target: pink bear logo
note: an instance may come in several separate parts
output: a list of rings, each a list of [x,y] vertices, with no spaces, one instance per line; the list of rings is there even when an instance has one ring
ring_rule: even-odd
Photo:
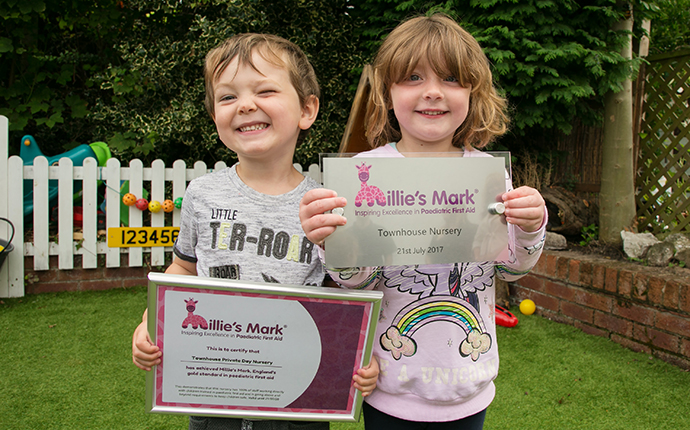
[[[355,198],[355,206],[360,207],[365,200],[370,207],[374,206],[375,202],[382,206],[386,206],[386,201],[384,193],[379,188],[375,186],[368,185],[367,182],[369,178],[369,169],[371,165],[367,166],[365,162],[358,166],[357,167],[359,180],[362,182],[361,187]]]
[[[182,328],[187,328],[190,324],[194,330],[200,327],[203,329],[208,329],[208,325],[206,320],[202,317],[198,315],[193,315],[196,308],[197,301],[192,298],[188,299],[190,300],[185,300],[186,306],[186,310],[188,311],[188,315],[185,319],[182,324]]]

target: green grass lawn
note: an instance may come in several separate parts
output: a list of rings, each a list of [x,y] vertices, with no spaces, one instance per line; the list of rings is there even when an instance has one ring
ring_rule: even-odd
[[[146,304],[146,292],[144,288],[98,292],[45,294],[16,299],[2,299],[0,306],[0,350],[3,356],[0,371],[0,429],[187,429],[187,417],[145,413],[145,373],[131,363],[131,335]],[[643,354],[631,352],[605,339],[587,335],[572,327],[555,323],[536,316],[521,316],[517,327],[509,329],[499,327],[498,340],[501,356],[496,399],[488,411],[485,429],[674,429],[690,429],[690,373]],[[363,430],[362,423],[332,423],[331,428],[337,430]]]

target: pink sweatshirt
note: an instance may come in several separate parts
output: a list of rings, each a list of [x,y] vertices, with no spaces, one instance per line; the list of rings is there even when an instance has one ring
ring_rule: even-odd
[[[518,279],[533,267],[541,254],[545,233],[546,218],[540,230],[532,233],[523,232],[519,227],[509,225],[511,262],[465,263],[434,265],[371,267],[329,271],[330,276],[344,288],[375,289],[384,293],[374,346],[374,354],[381,365],[377,389],[364,400],[380,411],[406,420],[432,422],[457,420],[474,414],[488,407],[495,394],[494,380],[498,373],[499,363],[495,323],[495,276],[510,281]],[[373,157],[403,157],[392,144],[387,145],[358,155]],[[490,155],[474,150],[464,152],[464,157],[486,157]],[[508,191],[513,188],[508,177],[506,183]]]

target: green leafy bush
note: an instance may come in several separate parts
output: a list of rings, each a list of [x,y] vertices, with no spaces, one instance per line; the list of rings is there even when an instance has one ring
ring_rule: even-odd
[[[146,163],[159,157],[168,163],[176,159],[232,162],[233,154],[216,141],[215,127],[203,108],[203,59],[206,52],[225,38],[240,32],[265,32],[280,35],[300,45],[311,58],[322,86],[321,113],[306,141],[298,149],[295,160],[303,165],[318,161],[317,153],[337,151],[362,66],[370,60],[381,39],[402,19],[415,14],[443,11],[452,15],[479,39],[493,64],[497,82],[512,104],[513,130],[498,143],[516,152],[524,148],[551,150],[556,131],[569,132],[576,117],[590,124],[601,120],[603,93],[618,88],[623,79],[633,73],[639,61],[626,62],[617,54],[621,36],[609,30],[622,12],[612,0],[571,1],[529,0],[450,0],[443,2],[416,0],[200,0],[194,2],[131,0],[126,1],[0,0],[0,114],[10,117],[12,148],[17,148],[22,134],[33,134],[47,155],[61,152],[80,143],[105,140],[119,159],[142,158]],[[638,0],[632,3],[637,23],[650,14],[647,4]]]
[[[10,145],[18,151],[21,135],[32,134],[47,154],[59,153],[80,143],[89,143],[96,138],[93,133],[93,123],[88,113],[100,95],[91,78],[94,71],[103,69],[118,58],[113,46],[122,24],[123,16],[114,1],[99,0],[75,2],[63,0],[0,0],[0,110],[0,114],[8,117],[10,121]]]
[[[690,47],[690,12],[690,0],[657,0],[655,3],[659,9],[658,13],[652,21],[650,35],[651,43],[650,52],[655,53],[662,53],[672,51],[681,48],[686,48]]]
[[[176,159],[232,162],[233,156],[216,138],[215,129],[203,106],[203,60],[207,51],[224,39],[240,32],[266,32],[283,36],[303,48],[314,64],[322,89],[320,116],[307,139],[297,151],[296,161],[305,164],[318,161],[318,153],[337,150],[347,119],[353,94],[351,89],[359,77],[355,70],[363,63],[354,33],[358,23],[349,13],[348,0],[321,1],[299,0],[252,0],[179,2],[170,0],[152,2],[143,0],[75,2],[64,0],[0,0],[0,15],[3,25],[0,36],[0,114],[10,117],[12,150],[17,150],[21,135],[33,134],[46,154],[53,155],[78,144],[105,140],[118,158],[125,160],[136,157],[148,162],[156,158],[169,162]]]
[[[499,142],[515,152],[524,148],[553,150],[556,130],[569,135],[575,117],[590,126],[602,121],[603,95],[610,90],[619,91],[623,80],[633,75],[640,64],[640,60],[626,61],[618,52],[625,35],[611,31],[611,27],[626,11],[617,8],[614,0],[593,0],[589,2],[536,0],[449,0],[441,3],[423,0],[394,1],[390,0],[369,0],[362,3],[362,15],[372,17],[364,28],[365,45],[373,49],[397,22],[411,15],[442,11],[452,16],[477,38],[492,63],[495,80],[507,97],[512,108],[511,116],[513,120],[512,131]],[[634,1],[635,21],[640,21],[652,12],[645,2]]]
[[[583,240],[579,242],[579,246],[585,246],[589,245],[592,241],[596,241],[599,236],[599,227],[595,224],[590,224],[592,225],[582,227],[581,236]]]
[[[204,108],[203,65],[205,54],[223,40],[237,33],[258,32],[277,34],[294,42],[305,51],[314,65],[322,90],[320,115],[307,138],[297,150],[296,161],[306,165],[318,161],[318,153],[336,150],[346,123],[352,96],[349,88],[356,77],[349,73],[362,62],[353,32],[355,21],[347,12],[348,1],[291,1],[248,0],[231,2],[211,1],[192,3],[169,2],[153,10],[148,1],[132,1],[129,6],[142,12],[118,47],[123,64],[106,70],[95,79],[108,94],[97,103],[92,114],[98,125],[99,134],[107,137],[109,145],[122,157],[161,158],[168,163],[179,157],[188,161],[201,160],[212,163],[218,160],[233,161],[234,155],[218,141],[215,129]]]

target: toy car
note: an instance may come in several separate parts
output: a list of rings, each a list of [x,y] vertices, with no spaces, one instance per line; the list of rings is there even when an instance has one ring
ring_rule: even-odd
[[[495,305],[495,314],[496,324],[501,326],[510,328],[516,326],[518,323],[518,318],[506,309],[498,305]]]

